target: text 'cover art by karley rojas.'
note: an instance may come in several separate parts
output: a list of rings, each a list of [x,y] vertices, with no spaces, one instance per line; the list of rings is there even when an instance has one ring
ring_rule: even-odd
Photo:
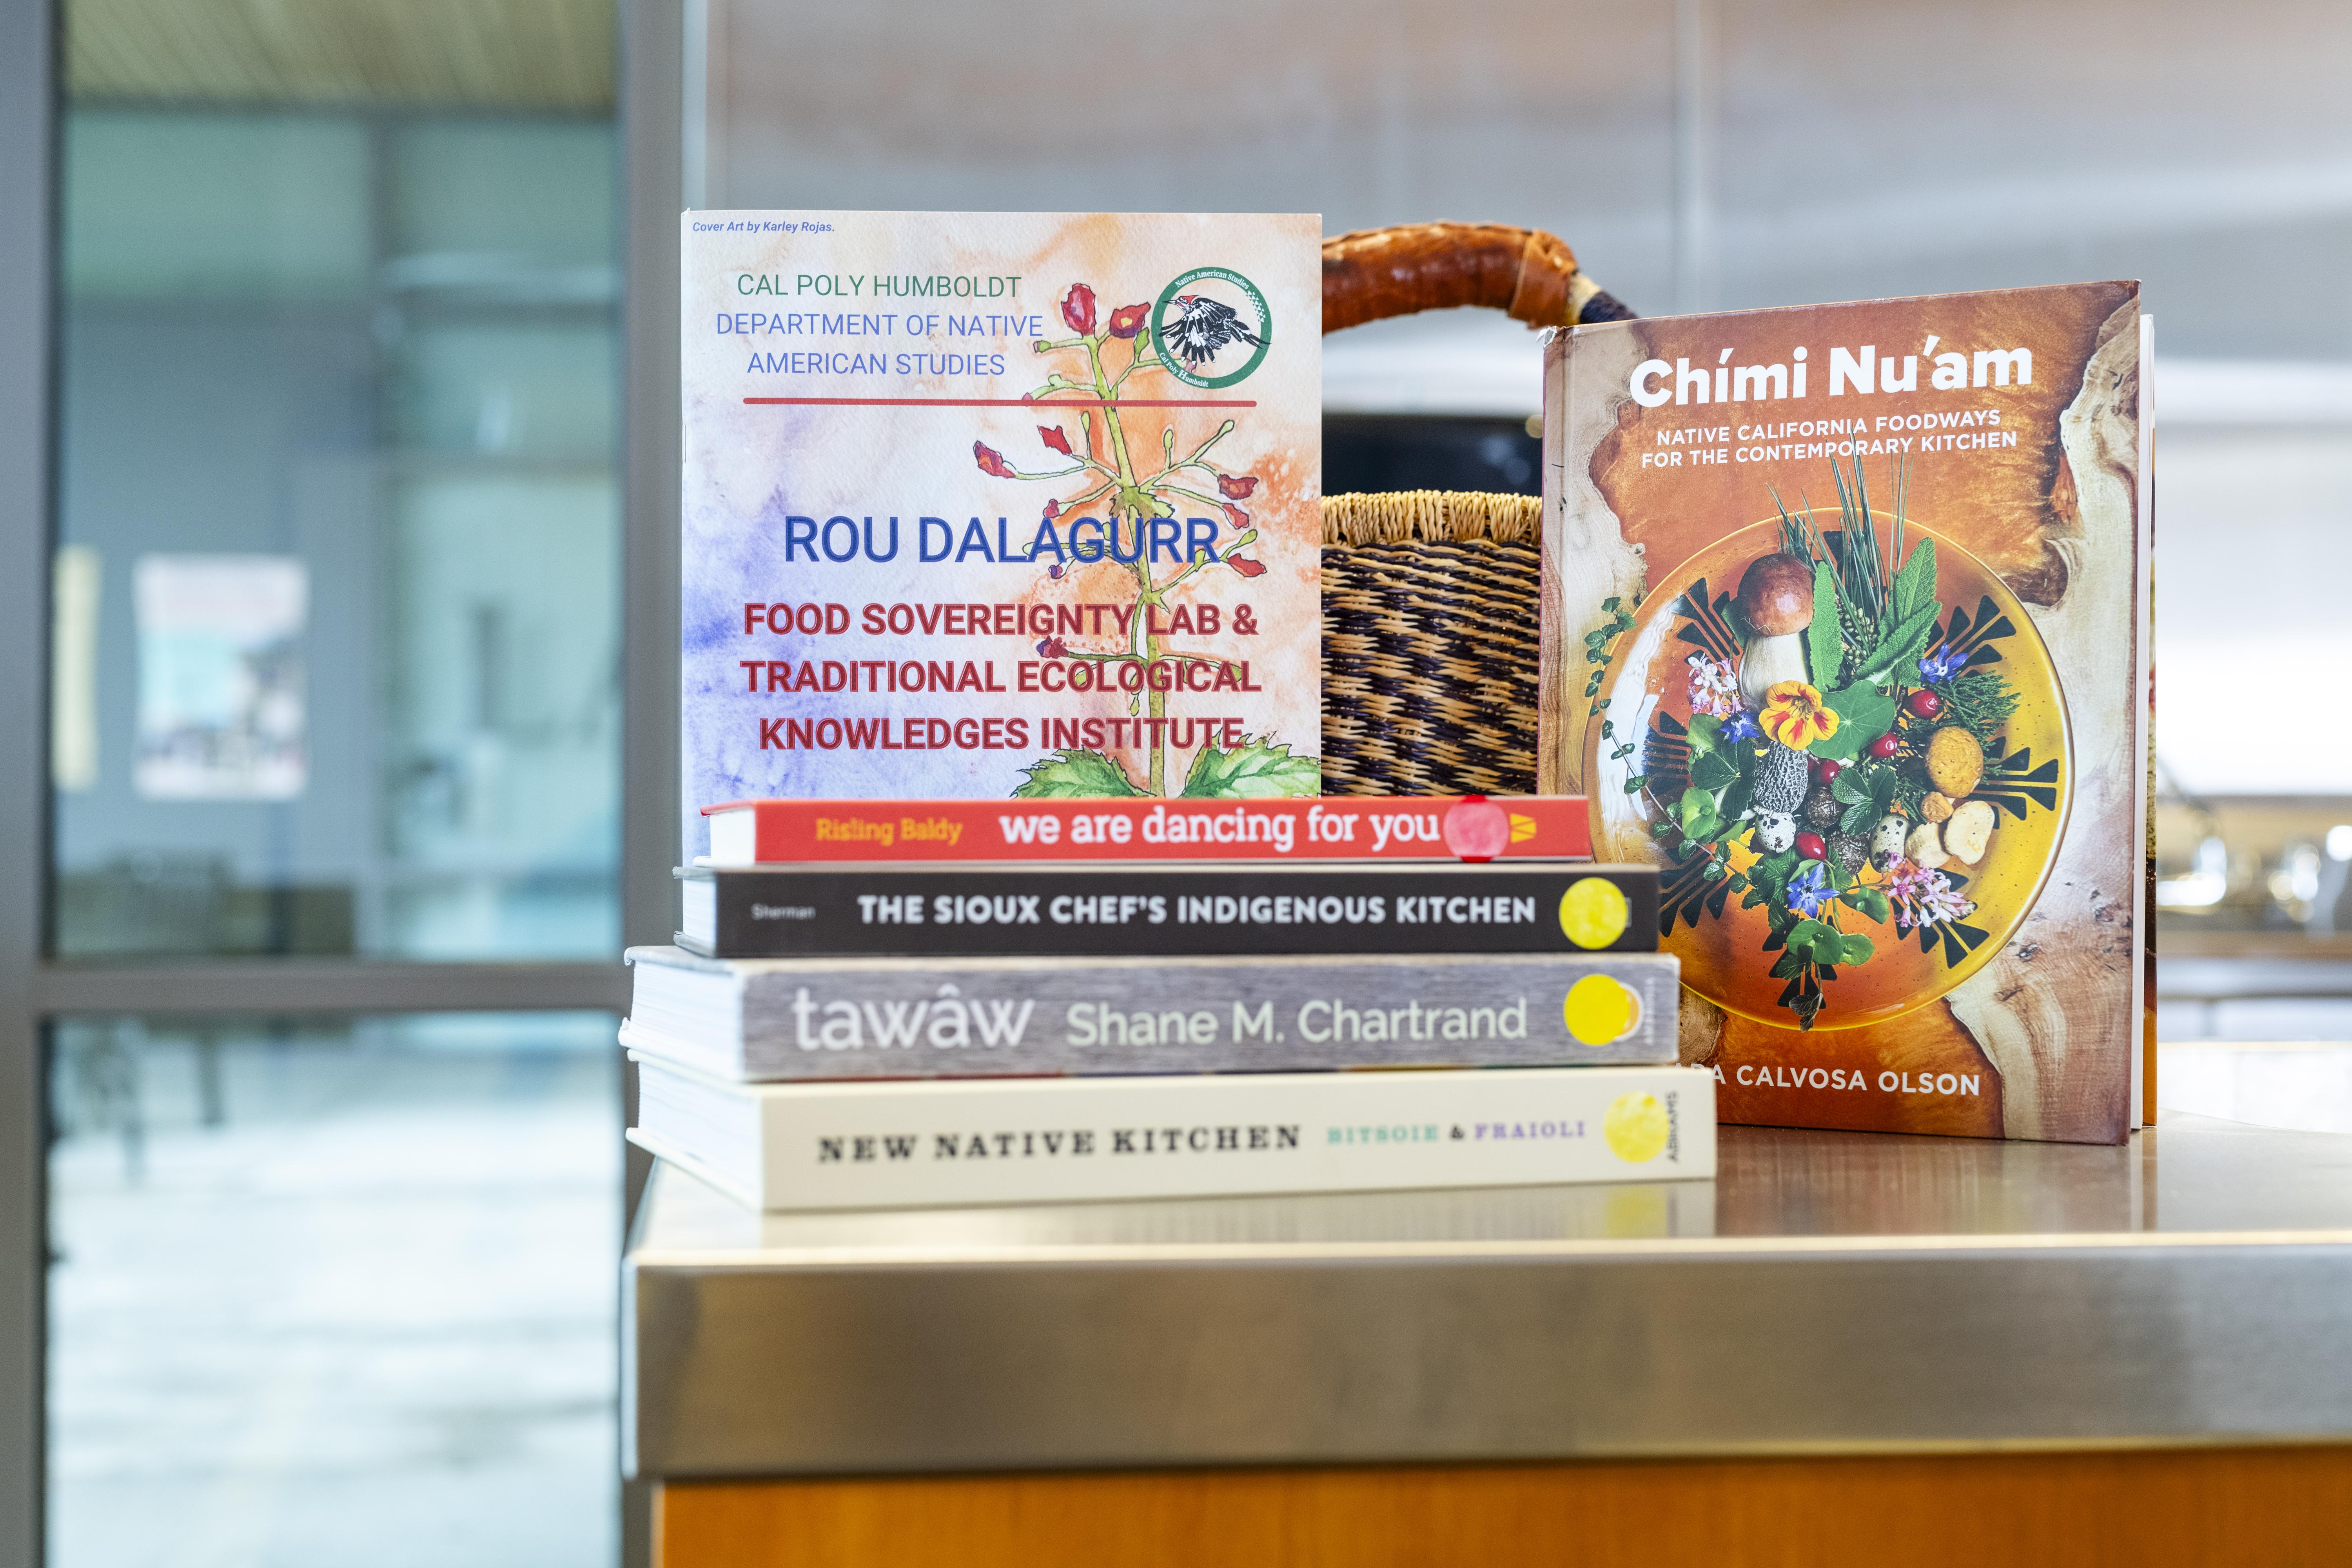
[[[1312,796],[1319,790],[1319,218],[1313,215],[1105,215],[689,211],[683,218],[683,797],[687,856],[708,847],[699,807],[750,797]]]
[[[2143,327],[2136,284],[2114,282],[1595,325],[1560,334],[1547,360],[1542,789],[1590,796],[1595,857],[1658,865],[1662,948],[1683,960],[1682,1059],[1714,1068],[1727,1121],[2116,1142],[2136,1124],[2143,980],[2147,543]]]

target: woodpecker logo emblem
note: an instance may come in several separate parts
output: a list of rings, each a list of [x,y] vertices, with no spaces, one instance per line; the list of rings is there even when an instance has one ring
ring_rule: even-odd
[[[1192,269],[1172,279],[1160,294],[1151,317],[1161,363],[1178,379],[1202,389],[1230,386],[1253,374],[1265,360],[1272,337],[1270,312],[1264,296],[1249,279],[1227,268],[1210,267]]]

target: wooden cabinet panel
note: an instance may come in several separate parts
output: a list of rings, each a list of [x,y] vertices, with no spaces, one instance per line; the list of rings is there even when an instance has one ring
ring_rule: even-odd
[[[2053,1563],[2074,1568],[2254,1563],[2284,1568],[2352,1562],[2352,1447],[1966,1456],[868,1479],[672,1484],[659,1492],[656,1529],[658,1568],[862,1568],[950,1562],[958,1568],[1401,1568],[1475,1563],[1702,1564],[1709,1568],[1952,1568]]]

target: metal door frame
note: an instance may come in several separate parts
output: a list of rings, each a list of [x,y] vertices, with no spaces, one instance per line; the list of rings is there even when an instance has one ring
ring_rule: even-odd
[[[0,1568],[44,1568],[46,1487],[46,1032],[57,1016],[166,1008],[175,1013],[327,1016],[434,1011],[624,1009],[628,985],[619,963],[415,963],[358,960],[58,962],[49,957],[48,614],[57,441],[55,331],[59,29],[56,0],[0,0]],[[680,0],[621,0],[620,125],[624,211],[623,676],[621,909],[626,942],[664,942],[672,930],[677,812],[677,276],[683,47]],[[644,1560],[643,1497],[625,1494],[624,1561]],[[625,1209],[633,1205],[643,1166],[632,1162]]]

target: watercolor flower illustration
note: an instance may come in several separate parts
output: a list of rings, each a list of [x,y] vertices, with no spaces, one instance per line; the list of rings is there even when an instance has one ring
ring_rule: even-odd
[[[1107,752],[1069,748],[1052,752],[1027,769],[1015,796],[1104,795],[1270,796],[1314,795],[1321,789],[1319,759],[1292,754],[1289,745],[1246,738],[1229,747],[1167,714],[1172,688],[1203,691],[1240,689],[1233,662],[1176,647],[1172,639],[1194,630],[1171,595],[1202,573],[1224,568],[1245,581],[1264,575],[1265,564],[1246,552],[1261,537],[1247,510],[1234,503],[1256,494],[1260,476],[1232,472],[1213,455],[1237,426],[1230,417],[1196,440],[1180,443],[1177,413],[1150,436],[1129,427],[1139,416],[1120,395],[1132,376],[1166,371],[1150,325],[1150,304],[1122,305],[1101,320],[1093,287],[1075,281],[1060,296],[1057,313],[1075,337],[1033,343],[1038,355],[1076,356],[1075,370],[1055,372],[1026,397],[1040,411],[1066,405],[1076,423],[1037,426],[1041,445],[1070,466],[1025,473],[983,442],[974,442],[975,462],[991,478],[1029,481],[1070,479],[1073,488],[1047,502],[1028,557],[1045,566],[1047,581],[1066,581],[1078,566],[1113,562],[1134,578],[1135,609],[1116,649],[1073,648],[1057,637],[1038,644],[1041,656],[1092,667],[1091,688],[1072,676],[1069,690],[1125,690],[1129,712],[1148,721],[1146,776],[1139,784]],[[1117,666],[1208,666],[1190,679],[1132,679]],[[1246,605],[1234,607],[1229,626],[1238,634],[1253,629]],[[1185,750],[1194,754],[1179,782],[1170,760]]]

